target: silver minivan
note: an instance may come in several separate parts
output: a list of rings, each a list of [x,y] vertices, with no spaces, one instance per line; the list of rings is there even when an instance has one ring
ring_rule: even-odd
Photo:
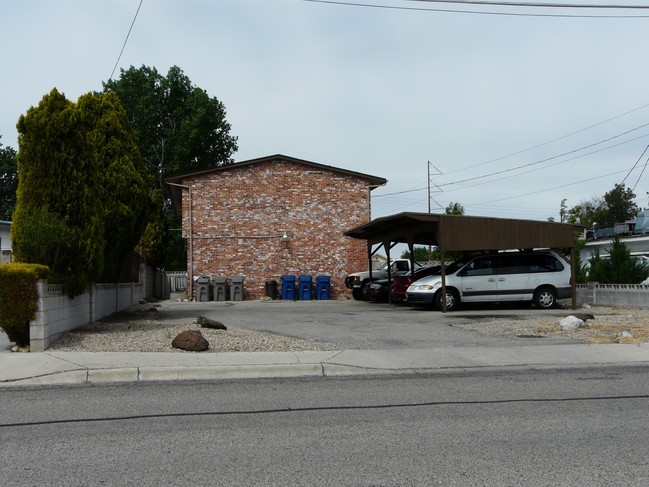
[[[503,252],[467,257],[454,262],[446,267],[446,310],[455,310],[463,302],[490,302],[531,301],[539,308],[546,309],[556,306],[557,300],[572,297],[571,274],[570,265],[555,251],[543,251],[521,251]],[[433,275],[414,282],[406,291],[408,303],[417,306],[433,306],[441,310],[441,275]]]

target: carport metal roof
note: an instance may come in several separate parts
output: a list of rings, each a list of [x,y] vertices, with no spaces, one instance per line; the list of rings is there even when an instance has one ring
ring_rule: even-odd
[[[446,293],[444,253],[448,251],[469,251],[550,248],[569,248],[573,293],[572,306],[576,309],[575,268],[575,232],[584,227],[578,225],[538,221],[455,215],[407,212],[379,218],[344,233],[349,237],[367,240],[369,258],[372,254],[371,246],[380,243],[385,249],[389,261],[391,247],[397,243],[407,243],[412,257],[414,244],[433,245],[439,247],[442,263],[442,293]],[[447,308],[443,302],[443,312]]]
[[[367,240],[369,245],[387,243],[397,243],[434,245],[445,251],[469,251],[537,248],[570,248],[575,246],[574,232],[582,227],[573,224],[485,217],[407,212],[379,218],[344,233],[350,237]]]

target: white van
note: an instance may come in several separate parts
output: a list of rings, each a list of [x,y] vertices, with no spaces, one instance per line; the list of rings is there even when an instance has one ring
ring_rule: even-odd
[[[554,251],[503,252],[467,257],[454,262],[446,267],[446,307],[449,311],[457,309],[461,302],[486,302],[531,301],[539,308],[548,309],[556,306],[557,300],[571,297],[572,293],[570,265]],[[433,275],[419,280],[410,285],[406,291],[408,303],[417,306],[433,306],[441,310],[441,275]]]

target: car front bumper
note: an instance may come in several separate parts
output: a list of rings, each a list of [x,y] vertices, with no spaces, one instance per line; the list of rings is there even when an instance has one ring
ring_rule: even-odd
[[[407,302],[413,305],[433,305],[434,292],[409,292],[406,294],[407,298]]]

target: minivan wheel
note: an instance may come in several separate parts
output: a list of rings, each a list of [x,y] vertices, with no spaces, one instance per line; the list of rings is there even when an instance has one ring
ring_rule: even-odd
[[[553,288],[545,287],[537,290],[534,296],[534,302],[537,308],[546,309],[552,308],[556,305],[557,299],[556,292]]]
[[[460,300],[459,296],[457,292],[453,290],[446,290],[446,311],[452,311],[456,310],[459,306]],[[439,310],[442,310],[441,290],[435,293],[434,300],[435,307]]]

